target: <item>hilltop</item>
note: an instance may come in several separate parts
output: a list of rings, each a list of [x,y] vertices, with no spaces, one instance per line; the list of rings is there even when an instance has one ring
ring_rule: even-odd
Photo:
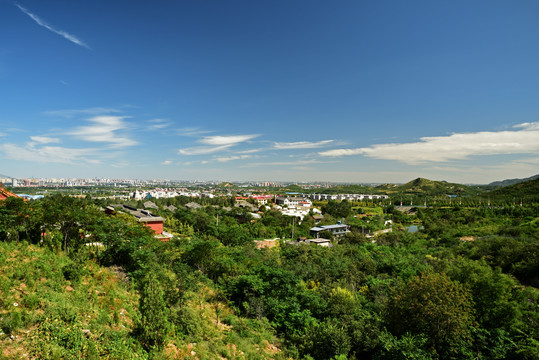
[[[488,185],[488,186],[499,187],[504,187],[517,184],[523,182],[536,179],[539,178],[539,174],[526,178],[518,179],[520,178],[508,179],[500,181],[496,181],[489,184]]]
[[[482,191],[478,187],[446,182],[447,181],[435,181],[423,178],[417,178],[402,185],[385,184],[377,187],[378,191],[384,189],[388,194],[395,193],[400,193],[410,195],[423,195],[427,196],[444,195],[468,195],[477,194],[478,191]]]
[[[524,181],[513,185],[505,186],[489,192],[483,195],[495,198],[515,198],[531,200],[537,201],[539,198],[539,177],[534,178],[536,179]]]

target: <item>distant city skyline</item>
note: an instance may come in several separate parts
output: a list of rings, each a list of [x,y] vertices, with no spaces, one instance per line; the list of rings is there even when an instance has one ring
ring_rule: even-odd
[[[525,178],[539,173],[539,24],[539,3],[489,0],[444,2],[416,1],[406,3],[299,1],[250,2],[246,1],[164,2],[159,6],[143,1],[88,2],[0,1],[1,44],[0,61],[0,174],[18,178],[97,178],[256,181],[321,181],[359,183],[404,183],[418,177],[460,183],[484,184],[510,178]]]

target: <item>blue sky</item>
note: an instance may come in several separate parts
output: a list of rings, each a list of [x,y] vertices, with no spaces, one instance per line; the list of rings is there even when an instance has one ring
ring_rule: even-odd
[[[0,0],[0,174],[18,177],[95,177],[157,179],[380,182],[405,182],[417,177],[464,183],[486,183],[501,179],[530,176],[539,173],[539,3],[535,1],[250,1],[76,1]]]

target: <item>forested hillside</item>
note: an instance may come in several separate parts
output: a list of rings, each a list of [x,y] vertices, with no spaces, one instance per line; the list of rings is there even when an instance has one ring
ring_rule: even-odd
[[[537,202],[539,199],[539,177],[531,180],[521,182],[488,192],[486,195],[494,199],[504,198],[506,199],[511,198],[519,200],[519,201],[523,199],[530,202]]]
[[[0,347],[3,358],[77,359],[82,358],[288,359],[539,359],[539,205],[485,207],[462,206],[455,202],[450,206],[417,208],[404,212],[392,206],[329,202],[322,207],[325,213],[323,224],[343,219],[351,231],[328,247],[303,244],[293,245],[283,240],[307,236],[315,221],[310,217],[301,222],[261,206],[258,219],[226,198],[204,199],[202,208],[190,210],[182,206],[186,198],[154,200],[158,208],[154,212],[165,219],[165,229],[175,235],[170,241],[162,242],[130,216],[120,212],[105,216],[106,200],[78,199],[60,195],[29,202],[10,197],[0,205]],[[253,240],[280,237],[279,247],[257,249]],[[390,221],[393,227],[391,232],[375,233]],[[413,224],[422,230],[408,233],[407,227]]]
[[[394,193],[398,193],[406,195],[428,196],[449,195],[475,195],[479,192],[483,192],[476,186],[468,186],[460,184],[450,183],[443,181],[435,181],[422,178],[418,178],[402,185],[393,185],[389,184],[377,187],[380,189],[385,189],[389,194]]]
[[[527,178],[519,179],[508,179],[500,181],[496,181],[489,184],[488,185],[488,186],[499,187],[503,187],[517,184],[521,182],[532,180],[539,178],[539,174]]]

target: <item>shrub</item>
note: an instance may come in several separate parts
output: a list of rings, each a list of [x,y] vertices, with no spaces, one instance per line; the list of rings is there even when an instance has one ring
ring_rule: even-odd
[[[65,279],[70,281],[74,284],[78,284],[85,273],[85,269],[83,265],[78,263],[72,262],[71,263],[67,265],[62,268],[62,272],[64,276]]]
[[[3,316],[0,320],[0,327],[4,333],[10,335],[16,331],[17,329],[21,327],[23,322],[22,320],[21,313],[17,311],[13,311]]]
[[[169,329],[168,312],[164,298],[164,293],[158,280],[157,276],[154,271],[150,271],[143,280],[139,306],[141,317],[140,321],[135,331],[142,345],[147,349],[158,347],[162,347],[166,340],[167,334]]]

